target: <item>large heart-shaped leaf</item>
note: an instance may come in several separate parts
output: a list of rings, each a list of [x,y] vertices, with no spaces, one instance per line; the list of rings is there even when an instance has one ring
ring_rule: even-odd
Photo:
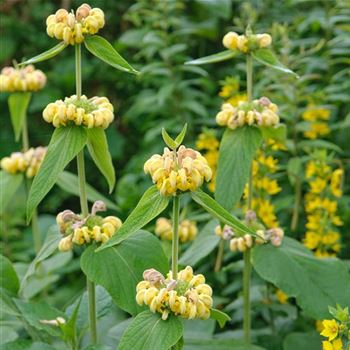
[[[63,171],[58,177],[56,184],[63,190],[71,194],[75,195],[79,197],[80,196],[79,189],[79,184],[77,175],[74,174],[67,171]],[[90,202],[94,202],[98,200],[102,200],[106,205],[109,209],[118,210],[118,208],[116,204],[100,193],[96,190],[90,185],[86,183],[86,188],[87,198]]]
[[[321,319],[329,317],[328,306],[337,304],[344,305],[350,305],[350,274],[346,265],[336,258],[326,259],[321,259],[316,257],[306,248],[302,244],[291,238],[285,237],[281,246],[277,248],[269,244],[255,247],[252,253],[252,262],[255,269],[262,278],[272,283],[285,292],[288,296],[296,298],[298,304],[307,314],[316,319]]]
[[[199,190],[190,193],[194,201],[198,203],[200,206],[222,222],[223,223],[228,225],[234,229],[236,234],[240,236],[246,234],[256,235],[256,233],[231,214],[206,193],[199,189]]]
[[[187,65],[201,65],[206,64],[219,62],[231,59],[237,55],[238,51],[230,50],[226,50],[221,52],[207,56],[193,60],[184,63]]]
[[[2,255],[0,255],[0,288],[2,288],[12,294],[17,294],[19,287],[19,280],[17,274],[12,265],[12,264],[9,259],[8,259]]]
[[[118,244],[98,252],[95,251],[96,247],[92,246],[85,250],[81,258],[81,268],[88,277],[92,281],[103,286],[111,295],[116,304],[122,309],[132,314],[138,313],[141,309],[137,304],[135,300],[137,283],[142,280],[143,271],[149,268],[154,268],[164,274],[168,272],[168,261],[161,247],[159,240],[153,235],[145,231],[138,231],[127,239]],[[119,235],[119,232],[115,235]]]
[[[283,350],[293,350],[297,349],[302,350],[318,350],[320,349],[320,345],[323,339],[322,338],[319,334],[314,331],[315,332],[305,333],[289,333],[286,337],[283,344]]]
[[[165,210],[169,202],[169,198],[160,194],[156,186],[152,186],[146,191],[135,208],[128,217],[119,230],[117,235],[114,236],[99,248],[98,250],[102,250],[104,249],[118,244],[137,231],[143,227],[163,211]]]
[[[20,186],[23,180],[23,175],[21,174],[10,174],[4,171],[0,171],[0,191],[1,195],[0,208],[0,214],[3,214],[7,206],[11,201],[16,192]]]
[[[232,339],[206,339],[200,338],[202,339],[185,339],[185,343],[184,350],[214,350],[212,349],[219,350],[267,350],[263,348],[252,344],[248,344],[242,340]]]
[[[53,134],[45,156],[38,173],[35,177],[30,190],[27,205],[27,220],[30,219],[34,210],[45,196],[55,184],[59,175],[67,165],[83,148],[87,140],[87,134],[84,128],[76,126],[68,126],[66,127],[56,128]]]
[[[108,182],[110,194],[114,188],[115,182],[115,173],[113,165],[111,156],[108,148],[108,144],[105,132],[102,128],[93,128],[87,130],[87,144],[89,152],[94,162]]]
[[[253,159],[262,141],[262,135],[259,129],[255,127],[247,126],[233,130],[227,129],[224,134],[220,144],[218,167],[215,192],[215,199],[227,210],[231,211],[236,203],[240,200],[244,189],[244,187],[248,180]]]
[[[20,137],[24,121],[25,121],[27,110],[31,97],[31,92],[18,92],[16,93],[11,93],[8,99],[9,110],[10,112],[12,124],[14,131],[15,135],[15,139],[17,142]]]
[[[118,350],[131,350],[129,349],[138,350],[168,350],[179,341],[183,333],[183,326],[182,322],[178,317],[171,315],[168,319],[164,321],[159,313],[153,313],[147,310],[137,315],[130,325],[128,327],[122,337],[119,345]]]
[[[294,75],[294,76],[298,77],[298,75],[294,72],[288,68],[283,65],[277,58],[273,52],[270,49],[264,48],[252,52],[252,55],[255,60],[267,66],[285,73]]]
[[[140,73],[132,67],[115,49],[107,40],[97,35],[92,35],[94,36],[89,36],[85,38],[84,42],[85,46],[92,54],[113,67],[119,70],[130,73],[135,74]]]
[[[43,61],[47,60],[55,56],[61,52],[67,46],[63,41],[58,44],[50,49],[40,54],[21,63],[20,65],[27,65],[32,64]]]

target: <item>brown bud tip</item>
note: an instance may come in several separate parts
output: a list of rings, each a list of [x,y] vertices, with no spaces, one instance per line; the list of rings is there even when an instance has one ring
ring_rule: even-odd
[[[259,100],[259,104],[260,104],[267,107],[268,106],[272,103],[271,102],[267,97],[261,97]]]
[[[92,207],[91,215],[92,213],[92,215],[96,215],[97,212],[106,211],[107,209],[105,203],[101,200],[97,200],[99,201],[95,201]]]
[[[91,9],[91,8],[88,4],[84,3],[77,9],[76,14],[76,18],[79,22],[82,19],[87,17],[88,16]]]
[[[256,221],[257,217],[255,211],[253,210],[248,210],[246,213],[245,217],[245,221],[248,223],[252,223]]]
[[[144,271],[143,276],[144,280],[148,281],[152,284],[158,283],[160,282],[164,283],[165,279],[163,275],[161,273],[154,269],[148,269]]]

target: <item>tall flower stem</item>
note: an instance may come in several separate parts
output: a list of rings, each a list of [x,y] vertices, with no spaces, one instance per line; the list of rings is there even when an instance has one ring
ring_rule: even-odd
[[[29,147],[29,140],[28,131],[27,116],[25,115],[23,119],[22,130],[22,147],[24,152],[28,151]]]
[[[244,339],[246,343],[250,343],[251,339],[251,316],[250,293],[250,282],[252,266],[250,261],[251,255],[251,249],[248,248],[243,254],[244,263],[243,274],[243,316],[243,325]],[[253,62],[251,54],[247,54],[246,68],[247,72],[247,94],[248,102],[252,102],[253,96]],[[248,190],[247,209],[251,211],[252,207],[253,182],[252,165],[251,167],[248,184]]]
[[[180,197],[176,194],[173,198],[173,229],[172,250],[172,269],[173,279],[177,280],[178,266],[178,262],[179,240],[179,225],[180,203]]]
[[[220,239],[217,255],[214,270],[214,272],[219,272],[221,268],[223,258],[224,248],[225,241],[222,239]]]
[[[84,148],[77,154],[77,165],[79,185],[80,204],[81,208],[82,215],[85,219],[89,214],[86,190],[85,168],[84,157]],[[89,315],[90,337],[92,345],[97,343],[97,327],[95,287],[94,283],[87,278],[87,291],[88,295]],[[82,92],[81,64],[81,63],[81,44],[75,46],[75,61],[76,83],[76,94],[78,99],[80,99]]]

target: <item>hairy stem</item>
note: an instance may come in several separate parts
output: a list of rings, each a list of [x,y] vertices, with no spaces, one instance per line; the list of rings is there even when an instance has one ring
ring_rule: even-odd
[[[214,272],[219,272],[221,268],[223,257],[224,249],[224,245],[225,241],[222,239],[220,239],[217,255],[214,270]]]
[[[87,278],[87,287],[89,306],[89,311],[90,331],[90,337],[92,345],[97,343],[97,328],[96,307],[96,303],[95,288],[95,284]]]
[[[24,152],[28,151],[29,147],[29,140],[28,131],[27,116],[25,115],[23,119],[22,134],[22,147]]]
[[[78,99],[81,97],[82,93],[82,87],[81,68],[81,44],[77,44],[76,46],[75,44],[75,62],[76,82],[76,94]]]
[[[173,279],[177,280],[178,266],[178,260],[179,240],[179,235],[178,233],[179,229],[179,225],[180,203],[180,197],[176,194],[173,198],[173,229],[172,250],[172,269]]]

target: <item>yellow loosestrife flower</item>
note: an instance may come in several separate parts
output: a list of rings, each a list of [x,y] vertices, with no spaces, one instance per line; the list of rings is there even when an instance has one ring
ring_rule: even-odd
[[[212,171],[209,166],[207,161],[199,152],[181,145],[177,151],[172,151],[165,147],[163,155],[155,154],[144,164],[144,169],[145,173],[149,173],[161,194],[167,196],[174,195],[178,191],[184,192],[187,191],[194,191],[202,185],[204,181],[209,181],[212,177]]]
[[[47,28],[46,30],[48,35],[53,38],[54,37],[59,40],[63,40],[67,46],[68,44],[73,45],[83,43],[85,35],[92,35],[97,33],[105,25],[104,12],[98,8],[92,8],[87,4],[83,4],[77,9],[76,13],[70,13],[64,9],[60,9],[54,14],[49,16],[46,21]]]
[[[24,68],[5,67],[1,70],[0,79],[0,92],[31,92],[41,90],[45,86],[46,82],[46,75],[40,70],[36,70],[33,65],[29,65]]]
[[[343,350],[343,344],[341,339],[339,338],[332,342],[328,341],[324,341],[322,342],[323,350]]]
[[[27,178],[32,178],[37,174],[47,150],[46,147],[38,147],[36,148],[31,148],[27,151],[22,153],[23,152],[16,152],[12,153],[10,157],[4,157],[1,161],[0,165],[3,170],[11,174],[24,173]]]
[[[238,50],[244,53],[250,52],[260,48],[265,48],[271,45],[272,39],[270,35],[265,33],[264,34],[240,35],[235,32],[230,31],[226,34],[223,39],[223,46],[231,50]]]
[[[179,225],[179,241],[182,243],[188,242],[194,240],[197,235],[198,231],[197,227],[195,222],[186,219],[181,221]],[[156,223],[155,234],[163,240],[167,240],[172,241],[173,233],[171,221],[163,217],[157,219]]]
[[[332,319],[333,320],[323,320],[322,325],[323,325],[323,329],[321,333],[322,336],[327,337],[330,342],[338,336],[339,326],[339,325],[336,320]]]
[[[328,121],[330,117],[330,110],[312,105],[308,105],[306,109],[302,115],[303,120],[307,121],[309,124],[308,130],[303,133],[306,138],[312,139],[316,139],[320,136],[324,136],[330,133],[330,129],[326,121]]]
[[[136,301],[140,306],[145,305],[149,306],[151,312],[157,312],[161,314],[163,320],[166,320],[171,313],[186,319],[206,319],[210,317],[210,312],[213,303],[212,298],[212,288],[207,284],[205,284],[205,278],[202,274],[194,275],[192,267],[188,266],[179,272],[175,281],[171,271],[168,273],[166,278],[159,272],[153,269],[146,270],[143,274],[144,280],[138,283],[136,290]]]
[[[56,127],[65,126],[72,124],[89,128],[100,127],[107,128],[114,118],[114,109],[107,97],[93,97],[89,99],[84,95],[83,95],[78,99],[76,95],[72,95],[71,97],[67,97],[63,100],[58,100],[47,105],[43,112],[43,117],[46,122],[51,123]]]

